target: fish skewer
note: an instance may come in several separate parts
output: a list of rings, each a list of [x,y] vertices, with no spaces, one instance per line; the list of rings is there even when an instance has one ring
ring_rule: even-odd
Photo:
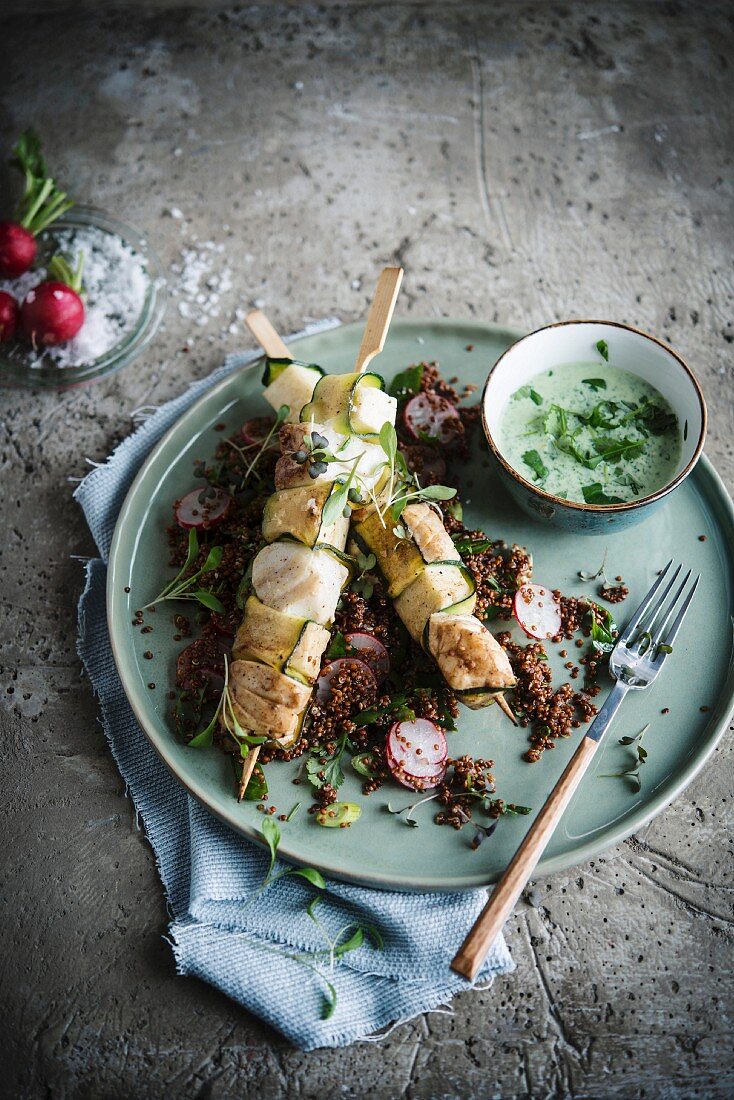
[[[287,746],[296,741],[330,635],[329,630],[340,594],[352,575],[344,549],[349,527],[349,510],[325,521],[325,509],[340,476],[356,470],[376,445],[349,439],[354,425],[367,440],[391,413],[394,422],[396,402],[362,375],[366,365],[383,347],[402,276],[402,269],[384,270],[368,317],[354,384],[346,391],[342,376],[334,376],[343,384],[320,399],[320,410],[335,413],[320,423],[297,423],[323,375],[318,367],[291,360],[286,346],[260,310],[245,319],[270,359],[277,360],[280,368],[268,381],[265,396],[276,407],[289,403],[289,424],[282,434],[275,492],[265,504],[262,535],[267,544],[253,559],[252,587],[235,640],[230,674],[232,711],[243,729]],[[322,476],[313,477],[309,462],[294,463],[289,456],[327,431],[338,438],[344,460],[329,465]],[[245,756],[237,798],[243,798],[259,756],[260,745],[251,747]],[[336,427],[347,429],[346,434],[335,432]],[[370,476],[369,468],[362,470],[362,476]]]
[[[515,725],[517,721],[503,693],[516,682],[506,655],[489,630],[473,614],[475,600],[473,580],[444,527],[439,513],[426,503],[408,505],[401,516],[407,537],[396,537],[392,524],[387,524],[374,504],[353,510],[353,535],[362,548],[374,553],[397,612],[413,637],[434,657],[444,677],[465,704],[476,710],[496,702]],[[374,354],[383,347],[378,334],[371,327],[372,311],[357,359],[357,371],[351,375],[333,375],[316,380],[311,400],[301,413],[301,422],[312,415],[335,414],[348,400],[350,411],[356,411],[356,429],[369,426],[358,419],[371,399],[372,428],[380,426],[379,421],[394,423],[395,410],[380,389],[366,390],[366,403],[359,381]],[[385,325],[389,322],[401,276],[399,269],[385,269],[373,305],[373,311],[381,310]],[[284,455],[276,468],[276,488],[286,488],[309,483],[303,467]],[[291,456],[297,453],[307,435],[307,423],[281,429],[281,437],[288,442]],[[375,466],[384,469],[384,451],[370,442],[363,442],[362,448],[376,451]],[[266,396],[276,408],[283,395],[284,389]],[[368,487],[376,500],[382,486],[370,480]],[[322,477],[333,478],[332,463]],[[299,385],[301,379],[294,376],[293,383]]]

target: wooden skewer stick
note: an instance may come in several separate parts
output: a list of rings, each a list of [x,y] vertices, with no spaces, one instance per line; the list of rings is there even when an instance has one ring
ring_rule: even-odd
[[[248,313],[245,318],[245,322],[252,334],[265,351],[266,355],[272,358],[293,358],[288,348],[264,313],[257,309]]]
[[[243,769],[238,792],[238,801],[242,801],[244,796],[258,758],[261,746],[257,745],[250,749],[243,763]]]
[[[404,272],[401,267],[385,267],[381,273],[367,319],[364,334],[355,365],[355,372],[360,373],[364,372],[373,358],[383,350],[385,342]]]
[[[512,709],[506,699],[503,693],[498,693],[495,698],[498,705],[503,712],[511,721],[517,727],[517,719]]]

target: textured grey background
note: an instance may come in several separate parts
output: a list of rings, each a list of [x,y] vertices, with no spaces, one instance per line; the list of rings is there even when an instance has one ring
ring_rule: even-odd
[[[725,3],[268,4],[218,11],[212,3],[177,13],[160,4],[75,6],[16,2],[0,27],[1,147],[32,121],[42,130],[49,159],[74,192],[145,227],[179,291],[156,343],[132,368],[91,388],[58,395],[0,391],[2,661],[2,993],[3,1095],[15,1097],[376,1097],[727,1097],[733,1093],[732,994],[731,740],[726,738],[707,769],[666,814],[607,856],[538,884],[507,927],[518,971],[488,992],[467,992],[454,1002],[452,1015],[433,1015],[399,1027],[384,1043],[304,1056],[202,983],[176,978],[163,933],[166,918],[155,867],[105,745],[74,651],[74,612],[82,568],[71,556],[93,553],[68,483],[130,432],[132,409],[176,394],[244,340],[235,310],[262,303],[285,332],[329,312],[350,320],[362,315],[380,266],[399,260],[407,271],[399,312],[499,320],[526,328],[569,315],[626,319],[667,338],[695,365],[711,402],[710,457],[732,485],[732,17]],[[199,256],[204,241],[226,246],[206,254],[204,326],[180,316],[197,292],[174,271],[184,247]]]

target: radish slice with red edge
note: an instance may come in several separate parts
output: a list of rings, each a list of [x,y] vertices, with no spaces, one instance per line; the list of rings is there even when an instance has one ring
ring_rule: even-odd
[[[271,430],[275,422],[273,417],[264,416],[249,419],[241,426],[240,433],[242,438],[246,444],[251,445],[262,444]]]
[[[537,640],[545,640],[554,638],[560,635],[562,630],[561,606],[551,590],[545,586],[535,583],[529,583],[522,586],[515,594],[513,606],[514,614],[519,624],[528,636]]]
[[[232,498],[223,490],[208,486],[198,489],[192,490],[179,501],[174,511],[176,522],[185,529],[211,527],[220,522],[226,515],[232,503]]]
[[[433,393],[419,393],[408,401],[403,413],[403,419],[407,431],[415,439],[420,441],[425,435],[445,445],[452,442],[464,433],[463,425],[456,407],[446,398]]]
[[[410,785],[416,781],[421,782],[429,779],[435,782],[440,781],[437,777],[445,766],[448,754],[448,746],[444,732],[431,721],[424,719],[416,719],[412,721],[395,722],[390,728],[386,744],[386,754],[392,775],[405,785]]]
[[[387,678],[390,668],[390,663],[387,649],[379,639],[373,635],[365,632],[352,632],[344,636],[347,647],[359,653],[359,658],[368,664],[376,679],[378,686]]]
[[[415,775],[408,771],[403,762],[406,758],[404,754],[397,760],[390,751],[388,739],[385,755],[388,767],[394,779],[402,785],[412,790],[421,791],[438,786],[444,779],[448,765],[448,756],[440,764],[432,765],[433,770],[421,775]]]
[[[343,657],[332,661],[323,668],[316,682],[316,697],[319,702],[325,703],[330,699],[332,682],[337,673],[347,671],[350,677],[358,674],[366,678],[365,683],[365,704],[371,703],[377,692],[377,681],[371,668],[367,663],[357,658]]]

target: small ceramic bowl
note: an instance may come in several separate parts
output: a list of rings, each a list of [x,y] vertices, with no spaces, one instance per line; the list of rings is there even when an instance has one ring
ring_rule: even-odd
[[[546,524],[579,533],[596,533],[629,527],[644,518],[684,481],[693,469],[703,450],[707,420],[706,404],[699,383],[686,363],[669,347],[655,338],[625,324],[603,321],[568,321],[546,326],[520,339],[499,358],[489,374],[482,398],[482,421],[488,444],[504,484],[525,512]],[[525,478],[507,460],[502,453],[500,427],[504,410],[513,393],[538,375],[563,364],[598,360],[597,343],[601,339],[608,343],[612,364],[638,376],[656,388],[672,407],[683,427],[681,453],[673,478],[649,495],[626,503],[606,505],[594,505],[570,501],[546,492]]]

